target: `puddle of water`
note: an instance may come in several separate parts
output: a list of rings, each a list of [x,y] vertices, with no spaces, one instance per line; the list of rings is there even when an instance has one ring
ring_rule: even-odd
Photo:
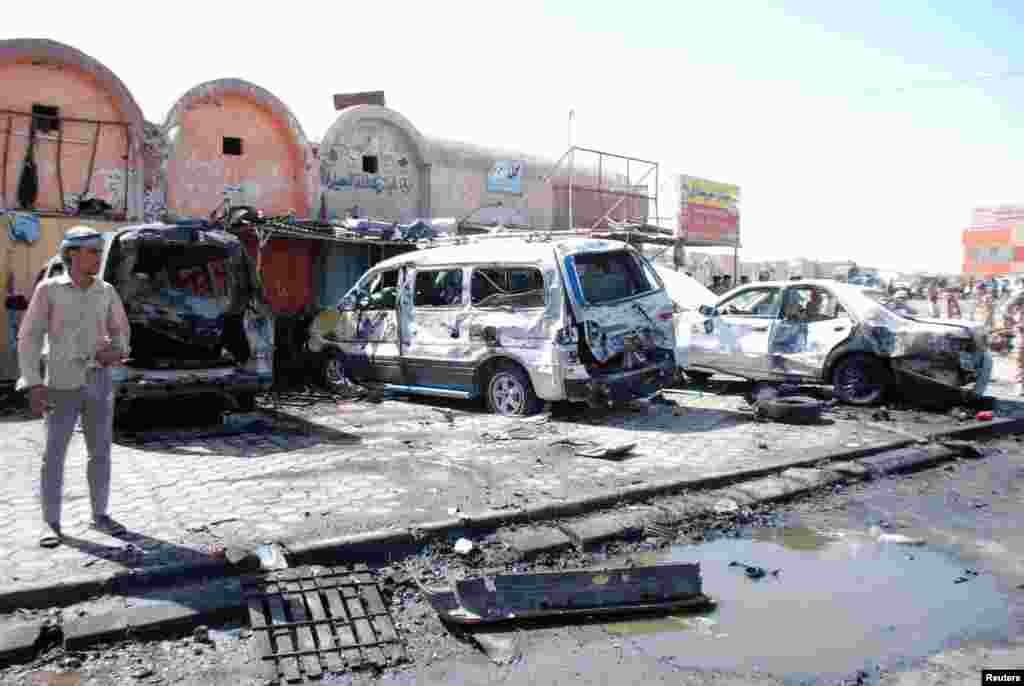
[[[970,566],[928,549],[879,544],[865,536],[850,535],[833,537],[807,528],[757,530],[752,539],[723,539],[695,546],[677,546],[666,552],[638,556],[638,564],[697,561],[701,564],[704,591],[718,603],[716,609],[705,614],[606,624],[608,631],[628,638],[644,655],[671,657],[674,663],[684,667],[746,671],[755,670],[794,676],[841,676],[870,665],[894,666],[941,651],[957,639],[1006,640],[1011,625],[1007,597],[998,590],[994,576],[978,576],[965,583],[953,583]],[[734,561],[781,572],[751,581],[740,567],[728,566]]]

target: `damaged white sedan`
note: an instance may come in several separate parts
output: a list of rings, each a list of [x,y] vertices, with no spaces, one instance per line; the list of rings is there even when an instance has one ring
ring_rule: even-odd
[[[955,389],[980,381],[974,392],[982,393],[991,365],[984,333],[959,322],[915,319],[900,314],[872,297],[861,287],[830,281],[807,281],[791,282],[761,282],[738,288],[722,296],[715,305],[702,305],[697,313],[683,314],[689,340],[684,342],[688,351],[687,371],[697,375],[720,372],[754,380],[794,383],[831,383],[840,401],[861,406],[877,403],[905,380],[923,378]]]
[[[516,236],[489,239],[452,247],[434,247],[394,257],[375,266],[358,281],[337,307],[321,313],[310,326],[308,348],[322,357],[327,384],[341,384],[345,378],[398,392],[467,399],[483,397],[493,412],[505,415],[525,415],[538,411],[544,401],[584,401],[601,406],[649,396],[671,383],[675,372],[673,306],[657,274],[644,257],[623,242],[588,239],[549,239],[540,234],[532,239]]]

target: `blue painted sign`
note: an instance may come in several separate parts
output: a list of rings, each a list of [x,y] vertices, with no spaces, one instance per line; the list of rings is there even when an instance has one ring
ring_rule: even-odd
[[[523,161],[496,161],[488,176],[487,185],[487,191],[493,193],[522,194],[522,178],[525,166]]]

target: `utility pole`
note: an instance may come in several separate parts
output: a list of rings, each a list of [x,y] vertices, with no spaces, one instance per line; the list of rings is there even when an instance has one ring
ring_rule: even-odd
[[[574,152],[573,129],[575,114],[574,110],[570,108],[568,119],[569,166],[568,211],[569,209],[569,230],[574,230],[573,194],[574,174]]]

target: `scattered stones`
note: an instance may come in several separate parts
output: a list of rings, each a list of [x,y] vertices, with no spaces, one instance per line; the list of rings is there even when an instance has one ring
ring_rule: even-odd
[[[208,644],[212,643],[209,627],[205,625],[196,626],[193,632],[193,639],[200,643]]]
[[[154,669],[150,666],[142,666],[132,671],[132,677],[138,680],[144,679],[154,675],[155,673]]]

